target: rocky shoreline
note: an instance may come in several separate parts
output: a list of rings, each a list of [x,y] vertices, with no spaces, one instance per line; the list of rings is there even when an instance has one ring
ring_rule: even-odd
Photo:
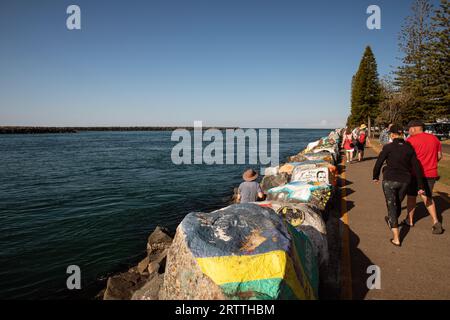
[[[336,167],[339,155],[338,141],[340,137],[337,130],[328,136],[310,144],[305,150],[289,158],[285,164],[267,170],[261,185],[267,196],[267,200],[250,204],[236,204],[208,213],[194,212],[187,215],[177,228],[175,236],[165,228],[158,226],[148,238],[146,256],[135,266],[126,271],[109,277],[105,288],[97,295],[97,299],[112,300],[238,299],[319,299],[319,286],[323,288],[323,283],[332,282],[338,272],[337,266],[329,263],[329,256],[337,256],[336,252],[329,253],[329,248],[336,251],[336,240],[331,238],[327,231],[331,222],[335,225],[337,220],[329,219],[335,201],[334,192],[336,188]],[[309,191],[309,196],[304,199],[290,198],[291,194],[296,194],[299,187],[302,195]],[[339,236],[333,230],[332,237]],[[261,256],[267,257],[258,263]]]

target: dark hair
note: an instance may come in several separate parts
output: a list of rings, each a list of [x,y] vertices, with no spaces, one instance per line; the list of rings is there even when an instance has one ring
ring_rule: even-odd
[[[396,124],[393,124],[389,130],[389,133],[398,134],[400,135],[403,134],[403,128],[400,126]]]
[[[424,126],[424,123],[422,121],[418,120],[411,120],[408,124],[408,128],[413,127],[421,127],[423,130]]]

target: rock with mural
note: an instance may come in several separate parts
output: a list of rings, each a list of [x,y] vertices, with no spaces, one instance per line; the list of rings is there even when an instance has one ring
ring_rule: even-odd
[[[194,212],[187,215],[179,226],[172,246],[168,254],[163,286],[160,292],[159,299],[318,299],[318,263],[313,245],[306,234],[285,221],[270,208],[261,207],[255,204],[236,204],[210,213]]]
[[[264,201],[262,202],[256,202],[259,206],[271,208],[278,214],[298,230],[301,231],[308,236],[313,245],[314,253],[317,258],[320,265],[327,265],[329,258],[326,225],[322,217],[322,212],[318,207],[308,203],[299,203],[297,204],[283,203],[272,201]]]
[[[335,160],[333,156],[330,152],[326,151],[322,151],[318,152],[315,152],[302,154],[308,160],[321,160],[326,161],[332,164],[335,164]]]
[[[317,206],[322,210],[326,209],[329,201],[332,196],[332,185],[325,183],[309,183],[298,181],[294,181],[282,186],[276,187],[267,191],[267,200],[274,201],[292,203],[310,203]]]
[[[332,185],[336,185],[337,173],[337,168],[333,165],[327,162],[322,160],[316,161],[310,161],[301,163],[294,168],[291,178],[291,182],[295,181],[310,182],[324,182]]]
[[[275,187],[283,185],[289,182],[290,178],[290,175],[286,173],[280,173],[276,175],[268,175],[264,176],[260,184],[261,188],[265,194],[267,191]]]
[[[287,158],[287,162],[289,163],[294,162],[302,162],[308,160],[301,151],[300,153],[296,154],[297,155],[290,156]]]

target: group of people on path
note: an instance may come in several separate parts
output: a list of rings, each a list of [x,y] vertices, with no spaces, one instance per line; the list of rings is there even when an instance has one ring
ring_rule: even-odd
[[[342,141],[341,148],[345,149],[346,159],[346,163],[352,163],[354,159],[354,155],[357,156],[358,162],[361,162],[364,156],[364,150],[368,139],[367,132],[367,127],[364,123],[362,125],[353,129],[353,130],[349,127],[347,127],[342,135]]]
[[[385,218],[388,227],[392,230],[393,236],[391,243],[396,246],[401,246],[399,226],[413,227],[417,195],[421,197],[433,221],[432,234],[440,234],[444,231],[438,218],[436,208],[432,195],[435,182],[439,179],[438,170],[438,163],[442,158],[442,147],[440,141],[433,135],[424,132],[424,123],[415,120],[408,123],[409,136],[405,141],[405,134],[401,126],[391,124],[385,132],[385,137],[379,137],[386,140],[379,156],[373,169],[373,179],[377,184],[384,162],[382,187],[385,196],[388,214]],[[401,203],[407,195],[407,217],[399,225],[398,220],[401,214],[402,208]]]

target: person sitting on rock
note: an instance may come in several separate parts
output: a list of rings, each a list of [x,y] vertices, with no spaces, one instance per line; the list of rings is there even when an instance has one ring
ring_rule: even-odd
[[[244,203],[255,202],[259,198],[263,199],[264,195],[258,182],[254,181],[258,178],[258,173],[252,169],[247,169],[243,174],[243,178],[244,182],[241,183],[238,189],[237,202],[240,203]]]

